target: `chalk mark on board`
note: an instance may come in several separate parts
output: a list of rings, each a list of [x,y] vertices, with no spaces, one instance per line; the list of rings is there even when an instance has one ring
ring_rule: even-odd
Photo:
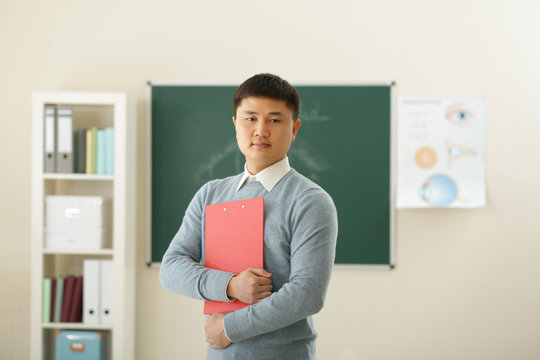
[[[323,122],[330,121],[332,117],[325,115],[320,115],[319,110],[320,112],[320,103],[316,103],[315,106],[306,112],[304,111],[300,111],[300,113],[299,117],[302,121],[311,122]]]
[[[215,179],[214,171],[216,166],[229,156],[237,152],[237,144],[235,139],[232,139],[221,152],[217,152],[209,161],[203,164],[196,170],[195,175],[195,180],[198,182],[204,182],[211,179]],[[235,162],[236,167],[239,168],[239,164],[238,157],[236,157]]]
[[[331,164],[305,144],[305,142],[300,141],[300,143],[296,143],[290,150],[291,155],[295,158],[300,162],[307,168],[307,173],[303,174],[312,180],[316,181],[320,179],[319,174],[328,170],[331,168]]]

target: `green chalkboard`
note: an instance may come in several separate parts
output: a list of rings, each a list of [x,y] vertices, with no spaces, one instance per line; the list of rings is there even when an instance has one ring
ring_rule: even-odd
[[[288,155],[292,167],[320,185],[332,196],[338,211],[339,231],[336,254],[336,264],[393,265],[392,244],[393,212],[391,202],[391,121],[392,85],[375,86],[296,86],[301,98],[300,118],[302,125]],[[180,226],[185,210],[196,191],[207,181],[243,172],[244,159],[237,147],[232,119],[232,99],[236,86],[195,86],[150,84],[151,148],[151,219],[148,263],[159,263],[171,240]]]

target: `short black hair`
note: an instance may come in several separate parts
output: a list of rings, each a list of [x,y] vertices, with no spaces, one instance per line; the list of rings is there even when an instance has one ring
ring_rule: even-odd
[[[285,80],[276,75],[267,73],[262,73],[253,76],[242,83],[235,92],[233,99],[233,113],[236,117],[236,111],[243,99],[252,96],[266,97],[278,100],[283,100],[292,112],[293,120],[298,119],[299,111],[300,99],[296,89]]]

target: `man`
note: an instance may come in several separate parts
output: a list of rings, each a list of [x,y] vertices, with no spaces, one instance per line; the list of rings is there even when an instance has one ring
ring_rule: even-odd
[[[163,258],[160,273],[161,284],[167,289],[189,297],[204,300],[231,301],[237,299],[251,305],[228,314],[217,313],[209,317],[205,326],[206,338],[209,345],[207,359],[315,359],[315,333],[311,316],[321,310],[332,271],[337,234],[337,215],[332,199],[323,189],[291,168],[286,155],[300,128],[299,99],[296,89],[283,79],[271,74],[259,74],[245,81],[236,91],[233,101],[234,114],[233,118],[238,146],[246,159],[244,172],[235,176],[208,182],[196,194],[188,206],[182,223]],[[204,268],[204,222],[206,205],[264,196],[264,269],[251,268],[237,274]]]

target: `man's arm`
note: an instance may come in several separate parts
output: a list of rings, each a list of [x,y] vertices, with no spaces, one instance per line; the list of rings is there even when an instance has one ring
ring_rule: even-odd
[[[163,257],[159,275],[162,286],[169,290],[195,299],[206,300],[231,301],[226,294],[227,284],[235,274],[206,268],[200,263],[202,258],[202,227],[204,223],[204,209],[209,183],[207,183],[195,194],[188,207],[179,230],[172,240],[166,252]]]
[[[337,214],[331,198],[321,190],[308,190],[302,197],[295,209],[293,224],[293,232],[291,242],[291,275],[288,283],[263,301],[228,314],[220,321],[213,322],[215,327],[206,330],[214,331],[223,325],[227,338],[234,342],[241,341],[262,334],[283,328],[320,311],[323,305],[332,270],[337,236]]]
[[[202,227],[204,223],[204,209],[208,183],[196,193],[189,205],[179,230],[171,242],[163,257],[159,276],[163,287],[169,290],[192,298],[204,300],[232,301],[236,298],[248,304],[253,304],[271,294],[272,285],[269,273],[261,269],[249,269],[237,275],[233,273],[220,271],[206,268],[201,264],[202,252]]]
[[[270,277],[272,275],[263,269],[250,268],[237,275],[232,277],[227,288],[227,296],[238,299],[243,302],[249,304],[254,304],[259,302],[271,295],[272,283]],[[228,347],[231,343],[224,330],[223,321],[225,313],[216,313],[208,318],[205,326],[206,340],[210,347],[217,349]]]

